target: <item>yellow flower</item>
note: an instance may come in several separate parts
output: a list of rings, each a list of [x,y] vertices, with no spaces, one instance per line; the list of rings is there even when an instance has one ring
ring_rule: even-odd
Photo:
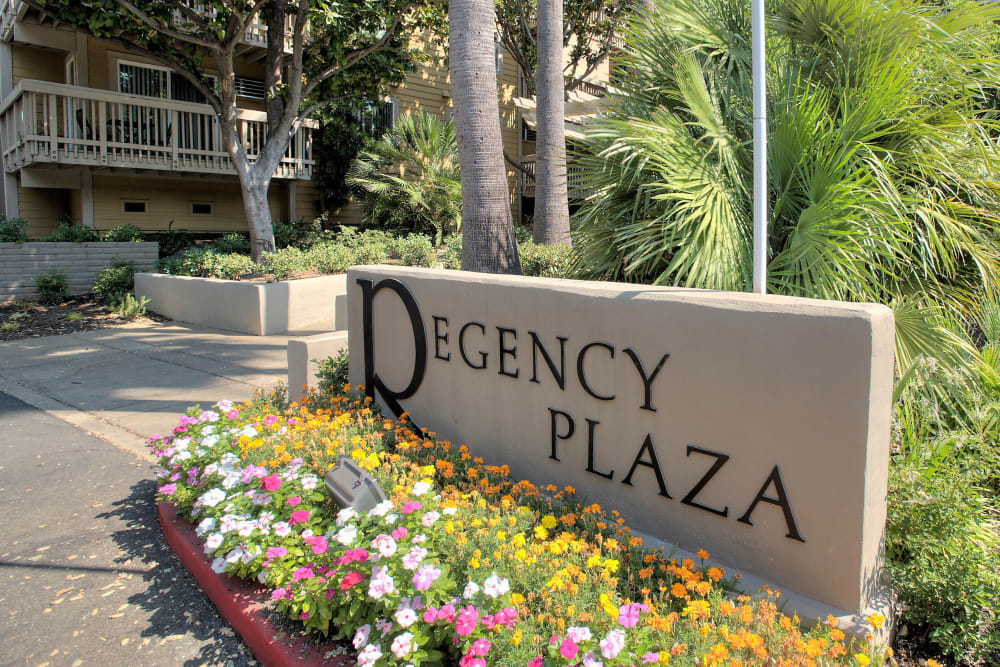
[[[604,561],[603,566],[607,571],[613,573],[618,571],[619,565],[619,560],[609,559]]]
[[[548,530],[554,529],[558,524],[558,523],[555,517],[551,515],[545,515],[541,520],[541,525]]]
[[[883,626],[885,619],[883,615],[879,613],[876,613],[865,617],[865,620],[870,624],[877,630]]]
[[[871,663],[870,659],[867,655],[860,653],[853,655],[858,665],[865,667]]]
[[[545,540],[548,536],[548,531],[542,526],[536,526],[534,532],[535,538],[541,540]]]
[[[515,605],[519,605],[524,603],[524,596],[519,593],[513,593],[511,596],[511,602]]]
[[[940,667],[940,664],[934,659],[927,659],[927,667]]]

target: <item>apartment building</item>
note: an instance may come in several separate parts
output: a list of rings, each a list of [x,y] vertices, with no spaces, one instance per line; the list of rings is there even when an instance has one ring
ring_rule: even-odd
[[[28,219],[30,237],[44,236],[66,219],[102,230],[131,223],[145,230],[186,229],[207,232],[247,231],[240,186],[221,139],[220,126],[211,108],[182,76],[141,56],[63,26],[58,26],[20,0],[3,0],[0,15],[0,149],[3,165],[2,210],[6,216]],[[505,153],[524,169],[508,166],[512,213],[516,221],[531,211],[533,167],[533,119],[515,62],[498,47],[496,61]],[[443,46],[424,36],[413,36],[412,43],[430,58],[383,100],[373,101],[372,131],[376,134],[389,128],[398,115],[421,110],[448,117],[452,110],[450,85]],[[313,219],[323,210],[313,179],[315,160],[311,136],[317,125],[313,120],[299,128],[273,178],[268,198],[274,220]],[[236,66],[240,132],[251,160],[266,138],[263,71],[267,27],[254,23],[247,28]],[[352,202],[329,214],[332,221],[355,225],[360,220],[360,208]]]

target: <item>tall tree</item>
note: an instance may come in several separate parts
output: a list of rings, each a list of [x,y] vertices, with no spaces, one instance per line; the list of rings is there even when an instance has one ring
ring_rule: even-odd
[[[560,58],[565,79],[565,89],[568,93],[579,87],[610,55],[618,39],[618,34],[637,4],[637,0],[563,0],[561,7],[563,18],[561,31],[563,48],[566,54],[565,62]],[[503,45],[519,66],[529,95],[534,94],[538,55],[538,47],[535,34],[537,24],[540,19],[536,14],[536,0],[497,0],[496,7],[497,28]]]
[[[536,106],[537,130],[536,159],[536,190],[533,240],[540,244],[571,244],[569,218],[565,134],[564,82],[562,69],[563,51],[563,0],[537,0],[537,43]]]
[[[461,171],[463,247],[462,252],[462,270],[494,273],[522,273],[514,236],[503,154],[494,47],[495,22],[493,0],[449,0],[449,64]]]
[[[199,4],[158,0],[26,0],[28,4],[63,23],[141,54],[178,72],[203,95],[218,116],[224,148],[230,156],[240,182],[255,261],[275,247],[267,192],[273,175],[301,123],[320,106],[354,95],[359,86],[370,87],[372,78],[400,81],[413,64],[402,37],[443,23],[442,4],[437,0],[373,0],[360,3],[349,0],[199,0]],[[265,60],[265,84],[269,92],[267,140],[254,160],[249,159],[240,131],[239,111],[236,104],[235,67],[250,24],[262,22],[270,27]],[[212,81],[207,70],[214,65],[217,83]]]

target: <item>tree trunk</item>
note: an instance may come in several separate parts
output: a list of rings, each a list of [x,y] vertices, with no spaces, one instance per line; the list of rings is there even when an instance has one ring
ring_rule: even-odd
[[[241,178],[244,208],[250,233],[252,258],[254,262],[260,263],[264,253],[270,253],[275,251],[275,246],[270,209],[268,203],[268,189],[269,183],[264,183],[251,179],[246,182]]]
[[[495,12],[493,0],[449,0],[449,63],[461,173],[463,246],[462,270],[495,273],[522,273],[514,237],[507,180],[504,163],[494,53]]]
[[[564,83],[562,67],[563,33],[562,0],[537,0],[537,71],[535,79],[537,126],[536,165],[536,193],[533,238],[539,244],[571,244],[569,221],[565,140]]]
[[[265,88],[267,97],[266,106],[269,135],[273,135],[278,129],[284,109],[284,103],[278,89],[282,82],[283,74],[281,65],[284,53],[285,4],[283,0],[271,0],[261,10],[267,29],[267,53],[265,59]]]

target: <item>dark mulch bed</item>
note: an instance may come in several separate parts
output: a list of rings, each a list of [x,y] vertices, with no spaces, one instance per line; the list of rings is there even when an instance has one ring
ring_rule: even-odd
[[[92,294],[70,297],[59,305],[45,305],[35,302],[16,302],[0,304],[0,341],[6,341],[87,331],[108,327],[136,326],[166,319],[152,313],[129,322],[112,312],[108,304],[99,300]]]

